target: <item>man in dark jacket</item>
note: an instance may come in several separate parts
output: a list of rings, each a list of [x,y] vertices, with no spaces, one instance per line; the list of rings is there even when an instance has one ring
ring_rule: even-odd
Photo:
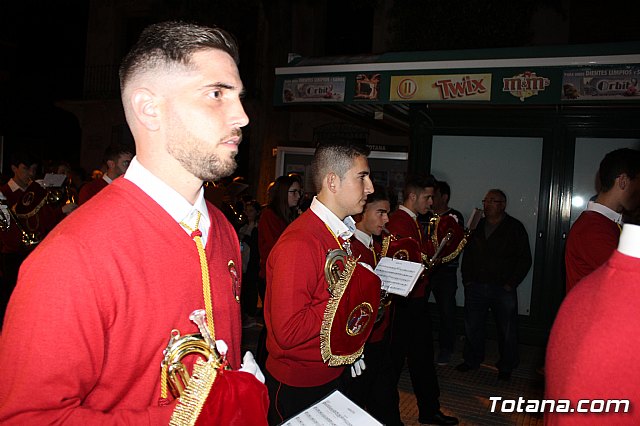
[[[457,371],[465,372],[477,368],[484,359],[486,318],[489,308],[493,312],[498,332],[500,358],[497,364],[499,372],[498,379],[509,380],[512,371],[518,364],[517,318],[518,314],[517,287],[525,278],[531,266],[532,260],[528,236],[522,223],[506,213],[506,195],[500,189],[490,189],[483,200],[484,215],[465,249],[462,261],[462,278],[465,289],[465,305],[464,310],[466,339],[464,351],[464,362],[456,367]]]

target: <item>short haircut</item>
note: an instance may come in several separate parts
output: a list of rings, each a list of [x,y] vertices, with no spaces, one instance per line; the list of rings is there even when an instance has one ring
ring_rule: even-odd
[[[507,197],[505,193],[505,192],[500,189],[496,188],[495,188],[487,190],[487,194],[491,193],[496,194],[497,194],[503,198],[504,198],[505,204],[507,201]]]
[[[108,146],[103,155],[103,160],[106,164],[107,161],[112,161],[116,162],[121,155],[129,154],[134,155],[135,153],[135,147],[129,144],[125,144],[115,143],[117,144],[112,144]]]
[[[640,151],[635,149],[625,148],[621,148],[607,153],[600,164],[599,171],[599,177],[601,185],[601,192],[608,192],[613,186],[617,177],[624,173],[631,179],[634,179],[640,171]]]
[[[311,173],[316,192],[320,192],[322,188],[322,182],[325,176],[331,172],[335,173],[338,177],[343,178],[348,170],[352,167],[354,159],[360,156],[368,157],[370,150],[365,144],[349,141],[328,141],[326,142],[321,142],[317,145],[313,159],[311,163]]]
[[[442,195],[446,195],[448,196],[448,200],[450,200],[451,191],[450,188],[449,184],[445,181],[437,181],[436,184],[437,189],[440,193]]]
[[[122,93],[126,85],[136,74],[155,69],[168,69],[175,65],[190,66],[193,54],[199,51],[213,49],[221,50],[229,54],[238,65],[239,55],[236,41],[232,35],[217,27],[208,27],[176,21],[168,21],[151,25],[144,29],[137,41],[123,60],[119,70],[120,85]]]
[[[429,187],[436,188],[436,179],[431,175],[418,174],[408,177],[405,183],[403,194],[405,200],[407,199],[409,194],[412,193],[418,194],[424,191],[425,188]]]
[[[365,209],[368,204],[373,203],[379,201],[390,201],[388,192],[386,188],[378,184],[373,183],[374,193],[368,194],[366,200]]]

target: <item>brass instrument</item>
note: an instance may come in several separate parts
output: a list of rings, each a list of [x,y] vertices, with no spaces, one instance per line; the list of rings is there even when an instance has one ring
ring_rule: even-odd
[[[1,211],[0,216],[0,231],[5,232],[10,232],[11,224],[14,223],[17,230],[20,235],[21,242],[25,247],[29,248],[37,245],[40,241],[36,233],[26,232],[24,228],[16,216],[14,209],[1,202],[5,200],[0,200],[0,207]]]
[[[450,216],[440,216],[435,214],[429,219],[428,230],[431,245],[427,248],[433,249],[433,252],[422,253],[422,259],[427,269],[431,269],[437,264],[450,262],[458,256],[465,246],[472,232],[472,229],[465,229],[460,225]],[[450,244],[455,244],[452,250]]]
[[[164,357],[161,366],[162,370],[167,376],[168,385],[173,396],[177,398],[181,396],[187,387],[191,378],[187,368],[182,361],[187,355],[199,355],[212,365],[216,370],[223,369],[230,369],[225,357],[220,355],[216,347],[216,345],[207,328],[204,309],[193,311],[189,318],[198,326],[200,333],[190,334],[181,336],[179,330],[173,329],[167,346],[163,353]]]

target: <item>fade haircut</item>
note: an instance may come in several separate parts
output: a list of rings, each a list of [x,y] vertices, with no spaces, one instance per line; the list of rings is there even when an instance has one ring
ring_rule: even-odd
[[[414,175],[409,177],[405,183],[403,194],[403,199],[407,200],[410,193],[414,193],[418,195],[424,191],[424,189],[430,187],[435,189],[436,185],[436,179],[431,175],[424,175],[420,174],[418,175]]]
[[[362,156],[367,157],[371,151],[364,144],[351,141],[329,141],[325,142],[321,142],[317,145],[311,165],[311,173],[316,192],[320,192],[322,188],[322,182],[325,176],[332,172],[342,179],[346,173],[352,166],[355,158]]]
[[[144,29],[138,40],[123,60],[119,70],[121,93],[123,93],[126,85],[135,75],[156,69],[168,69],[177,65],[189,68],[193,54],[203,50],[217,49],[226,52],[234,59],[235,63],[239,64],[239,55],[236,41],[231,34],[217,27],[208,27],[176,21],[168,21],[151,25]]]
[[[600,164],[599,171],[599,177],[601,185],[601,192],[608,192],[613,186],[617,177],[624,173],[631,179],[635,179],[640,171],[640,151],[628,148],[621,148],[608,153],[603,159]]]

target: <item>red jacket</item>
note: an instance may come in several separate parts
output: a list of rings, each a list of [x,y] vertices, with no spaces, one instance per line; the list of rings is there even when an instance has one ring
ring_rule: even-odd
[[[345,367],[330,367],[322,361],[320,346],[320,330],[324,313],[329,297],[324,269],[326,255],[329,250],[339,248],[338,243],[318,216],[309,209],[288,226],[272,250],[267,261],[267,284],[264,313],[267,331],[267,347],[269,354],[265,367],[277,380],[290,386],[301,387],[311,387],[325,384],[339,377]]]
[[[617,247],[620,235],[620,227],[614,222],[596,211],[583,211],[570,230],[567,240],[565,255],[566,277],[566,291],[568,292],[583,278],[605,263]]]
[[[76,425],[107,425],[120,424],[153,425],[168,424],[174,405],[159,407],[161,360],[172,329],[177,329],[183,334],[199,332],[188,316],[193,310],[204,308],[200,262],[195,243],[176,221],[143,191],[126,179],[118,179],[86,205],[80,208],[59,224],[23,263],[16,288],[7,309],[0,345],[0,364],[12,368],[3,368],[4,385],[0,387],[0,424],[28,425],[62,423]],[[233,259],[240,280],[241,260],[238,240],[235,231],[219,210],[208,203],[211,225],[206,251],[210,275],[216,338],[225,340],[229,347],[228,358],[233,368],[239,368],[241,335],[240,308],[234,297],[238,290],[227,264]]]
[[[80,190],[78,197],[78,205],[81,205],[85,203],[99,192],[108,186],[108,183],[102,178],[98,179],[95,179],[83,185]]]
[[[269,254],[279,238],[287,227],[286,222],[276,215],[272,209],[267,206],[261,213],[258,225],[258,246],[260,257],[260,264],[259,277],[265,279],[266,279],[266,265]]]

